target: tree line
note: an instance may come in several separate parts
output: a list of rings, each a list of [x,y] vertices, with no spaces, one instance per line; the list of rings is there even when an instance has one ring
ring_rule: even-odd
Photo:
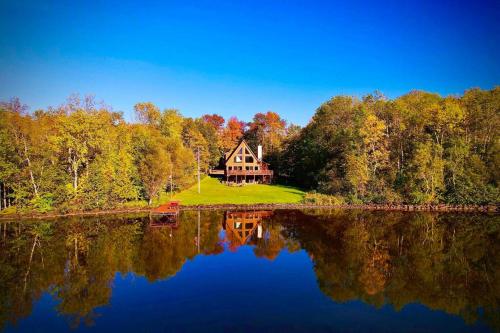
[[[249,123],[233,117],[226,120],[218,114],[207,114],[197,118],[185,117],[176,109],[161,110],[151,102],[138,103],[134,106],[137,122],[127,123],[122,114],[89,96],[81,98],[74,94],[64,105],[31,112],[16,98],[0,104],[0,209],[14,207],[18,210],[58,211],[104,209],[151,204],[161,196],[187,187],[195,181],[197,153],[204,172],[219,165],[221,156],[243,138],[254,148],[259,144],[264,145],[264,157],[280,181],[332,196],[339,202],[356,203],[416,203],[485,204],[498,202],[500,99],[500,86],[490,90],[470,89],[461,96],[442,96],[422,91],[413,91],[395,99],[389,99],[377,92],[363,97],[337,96],[319,106],[309,123],[303,128],[287,122],[276,112],[257,113]]]
[[[308,125],[285,138],[280,156],[279,172],[301,186],[324,193],[338,196],[340,201],[356,203],[405,203],[426,204],[430,203],[473,204],[498,203],[499,195],[498,184],[500,167],[500,86],[490,90],[470,89],[462,96],[452,96],[442,97],[437,94],[420,91],[414,91],[392,100],[378,93],[366,95],[362,99],[346,96],[334,97],[319,107]]]

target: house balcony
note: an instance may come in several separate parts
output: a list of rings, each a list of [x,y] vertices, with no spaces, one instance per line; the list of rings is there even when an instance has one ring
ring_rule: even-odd
[[[210,175],[225,175],[225,170],[221,169],[210,169],[209,172]]]
[[[273,171],[271,170],[227,170],[226,173],[227,176],[273,176]]]

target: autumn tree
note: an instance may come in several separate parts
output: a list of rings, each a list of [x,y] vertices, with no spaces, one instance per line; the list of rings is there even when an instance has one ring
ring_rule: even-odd
[[[223,131],[223,127],[225,122],[225,119],[221,116],[217,114],[213,114],[209,115],[210,114],[206,114],[201,117],[201,119],[206,123],[211,125],[214,130],[218,133],[220,133]]]
[[[266,113],[256,113],[252,121],[248,125],[248,130],[245,134],[245,136],[250,145],[255,147],[260,144],[264,146],[268,152],[272,153],[280,150],[282,142],[286,134],[286,121],[280,117],[277,113],[270,111]]]
[[[184,120],[182,116],[178,110],[174,109],[165,109],[161,115],[160,123],[159,127],[160,131],[165,137],[170,138],[174,140],[180,140],[182,133]]]
[[[226,126],[223,131],[222,147],[224,151],[228,151],[234,147],[243,136],[245,127],[245,123],[239,120],[235,117],[231,117],[227,122]]]
[[[136,162],[138,166],[139,175],[149,204],[152,204],[152,201],[159,196],[161,190],[166,188],[167,182],[171,169],[171,159],[165,148],[166,143],[158,131],[149,129],[151,130],[144,130],[139,134],[143,137],[136,137]]]
[[[144,102],[140,103],[134,104],[134,108],[137,118],[141,123],[149,125],[158,127],[160,123],[161,115],[160,109],[157,106],[150,102]]]

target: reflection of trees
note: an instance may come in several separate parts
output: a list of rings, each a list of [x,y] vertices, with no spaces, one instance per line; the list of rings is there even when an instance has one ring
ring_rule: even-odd
[[[203,254],[211,255],[215,255],[223,252],[224,248],[222,242],[219,238],[219,232],[221,228],[221,222],[223,218],[223,212],[219,211],[207,211],[201,213],[201,228],[200,232],[202,236],[200,240],[200,247]],[[193,216],[195,216],[195,212],[184,212],[186,220],[194,220]],[[197,213],[196,216],[197,219]]]
[[[138,273],[146,276],[150,282],[160,279],[164,279],[174,275],[182,266],[187,258],[193,257],[195,253],[195,246],[194,241],[195,233],[188,230],[182,224],[173,234],[167,229],[147,229],[145,233],[139,249],[137,264],[135,268]]]
[[[283,248],[291,252],[302,249],[307,251],[313,262],[319,286],[326,295],[339,302],[360,299],[376,307],[388,303],[399,309],[410,303],[419,302],[429,307],[460,315],[468,322],[485,319],[494,327],[499,328],[498,307],[500,292],[499,232],[500,223],[497,217],[419,213],[410,214],[381,212],[333,211],[277,211],[271,218],[261,222],[262,238],[258,238],[255,230],[247,240],[256,256],[274,260]],[[223,240],[219,236],[225,214],[217,211],[201,212],[198,237],[198,213],[194,211],[181,213],[181,222],[175,227],[150,228],[149,219],[140,216],[124,218],[76,218],[52,222],[14,223],[2,224],[0,236],[0,322],[2,326],[8,321],[15,323],[18,318],[29,315],[33,302],[45,291],[51,291],[60,301],[56,309],[69,318],[75,327],[80,323],[92,324],[96,308],[108,304],[111,296],[111,284],[117,272],[134,272],[152,281],[169,278],[177,273],[188,259],[192,259],[199,254],[211,255],[223,252]]]
[[[28,234],[32,236],[33,240],[29,257],[28,265],[26,272],[24,276],[24,283],[23,292],[26,292],[29,274],[31,270],[31,267],[37,246],[39,251],[42,267],[44,266],[44,257],[43,253],[42,242],[45,242],[49,237],[51,233],[51,223],[46,223],[41,223],[33,225],[33,227],[29,230]]]
[[[386,285],[389,266],[389,261],[390,257],[386,247],[375,240],[374,242],[368,244],[368,252],[363,264],[360,275],[358,279],[362,286],[364,286],[364,291],[369,295],[375,295],[383,291]]]
[[[96,316],[95,308],[108,304],[111,296],[111,285],[116,273],[132,271],[139,275],[143,275],[151,281],[167,278],[176,274],[185,262],[198,254],[196,212],[184,212],[181,218],[183,222],[175,230],[169,227],[149,229],[147,217],[111,218],[75,218],[57,222],[9,223],[2,225],[0,268],[0,328],[8,321],[15,323],[17,319],[31,314],[32,302],[39,298],[44,291],[51,291],[60,302],[57,307],[58,312],[69,317],[72,326],[76,327],[82,322],[90,326]],[[215,254],[224,251],[219,238],[222,216],[221,212],[207,212],[200,215],[200,254]]]
[[[270,260],[274,260],[285,246],[286,245],[285,238],[281,233],[283,228],[282,224],[269,222],[263,225],[264,233],[263,231],[263,236],[261,239],[253,238],[251,244],[255,245],[254,250],[254,254],[258,257],[266,258]]]
[[[192,211],[182,212],[181,220],[185,223],[181,223],[174,231],[167,225],[163,228],[146,228],[144,232],[142,241],[138,248],[137,259],[134,267],[134,271],[145,276],[151,281],[168,278],[176,274],[188,259],[194,258],[198,253],[197,239],[198,235],[197,212]],[[222,252],[223,248],[219,241],[218,236],[220,225],[221,214],[217,212],[204,212],[200,217],[200,252],[206,254],[214,254]]]
[[[53,281],[60,280],[64,270],[64,251],[57,251],[53,239],[57,238],[51,224],[37,222],[35,223],[4,223],[0,245],[0,329],[8,321],[15,323],[17,319],[30,314],[32,307],[32,300],[39,298],[42,292],[49,289]]]
[[[95,314],[93,310],[97,307],[106,305],[109,301],[111,294],[110,286],[116,271],[126,271],[132,267],[132,261],[134,257],[134,249],[136,237],[139,231],[139,223],[124,223],[117,225],[103,223],[98,220],[89,222],[80,220],[68,223],[67,229],[66,246],[68,250],[68,261],[63,283],[58,287],[56,295],[62,301],[58,306],[59,312],[73,318],[72,325],[76,327],[82,320],[88,325],[92,324]]]
[[[500,223],[497,217],[487,218],[475,215],[439,215],[427,213],[408,214],[380,212],[332,211],[328,216],[311,214],[293,219],[287,226],[287,233],[296,237],[313,258],[320,288],[336,301],[360,299],[377,306],[389,303],[399,310],[408,303],[420,302],[431,308],[462,316],[468,322],[479,320],[480,308],[484,309],[484,319],[498,322],[498,313],[500,290],[498,286],[500,264],[498,260]]]

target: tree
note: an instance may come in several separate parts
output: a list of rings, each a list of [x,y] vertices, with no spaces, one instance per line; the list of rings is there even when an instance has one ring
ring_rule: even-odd
[[[159,195],[160,191],[165,188],[167,182],[170,169],[170,160],[169,156],[160,143],[153,143],[149,146],[147,151],[141,159],[138,167],[140,176],[150,205],[152,204],[152,200]]]
[[[101,146],[108,134],[106,130],[105,122],[109,120],[105,118],[106,111],[98,112],[97,111],[87,112],[83,110],[77,110],[68,116],[60,119],[58,131],[52,138],[59,148],[59,155],[67,166],[73,180],[72,182],[73,190],[77,191],[79,177],[83,169],[87,168],[101,151]]]
[[[222,133],[223,129],[223,126],[225,122],[225,119],[221,116],[217,114],[211,114],[213,115],[206,114],[201,117],[201,118],[204,122],[210,125],[218,134]]]
[[[421,203],[433,203],[438,202],[440,193],[444,188],[444,161],[442,157],[442,147],[436,143],[430,142],[418,144],[415,153],[412,163],[414,171],[412,175],[415,183],[413,194],[416,202]]]
[[[209,144],[200,130],[198,126],[201,123],[197,123],[194,119],[188,118],[184,120],[182,135],[183,142],[184,146],[188,148],[197,156],[198,153],[200,153],[200,161],[203,169],[207,169],[209,163],[210,157],[208,150]]]
[[[226,127],[223,132],[222,147],[225,152],[233,148],[243,136],[245,125],[245,123],[239,120],[235,117],[231,117],[228,121]]]
[[[178,110],[174,109],[165,109],[161,116],[160,127],[160,132],[166,137],[180,140],[182,135],[183,123],[184,121],[182,116]]]
[[[14,181],[15,176],[18,172],[18,167],[19,163],[15,148],[11,143],[12,137],[9,129],[10,115],[7,110],[0,108],[0,210],[6,208],[8,203],[7,193],[9,190],[8,184]]]
[[[367,161],[371,176],[375,177],[378,170],[386,167],[388,162],[389,154],[388,156],[386,129],[385,123],[373,114],[368,114],[360,130],[360,134],[365,152],[367,156]]]
[[[255,147],[260,144],[264,146],[268,152],[272,153],[279,150],[282,142],[286,134],[286,121],[280,117],[277,113],[270,111],[266,113],[258,113],[253,117],[253,121],[249,123],[249,128],[245,135],[247,140],[251,146]]]
[[[346,157],[346,170],[347,168],[346,177],[347,181],[350,183],[354,191],[356,197],[360,196],[362,197],[366,195],[366,188],[368,183],[370,179],[370,172],[366,154],[357,155],[353,153],[349,153]]]
[[[134,105],[134,109],[139,122],[152,126],[158,127],[160,125],[161,115],[159,108],[151,102],[141,102],[143,103],[138,103]]]
[[[101,145],[101,152],[89,166],[88,171],[81,178],[80,185],[79,198],[81,198],[81,204],[85,209],[104,208],[112,208],[131,200],[137,200],[139,196],[139,187],[136,183],[137,173],[137,167],[134,163],[132,137],[128,127],[122,121],[114,125],[109,124],[106,139]]]

